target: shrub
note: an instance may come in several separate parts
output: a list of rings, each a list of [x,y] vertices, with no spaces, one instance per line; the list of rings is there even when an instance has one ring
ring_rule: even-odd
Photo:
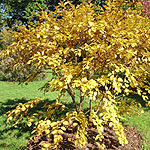
[[[4,58],[6,59],[2,61],[2,57],[0,57],[0,81],[8,81],[12,82],[15,81],[19,82],[24,81],[26,77],[32,73],[34,73],[35,69],[33,67],[28,69],[28,68],[21,69],[23,66],[23,64],[21,64],[18,66],[11,67],[8,65],[10,65],[13,60],[14,62],[14,58],[12,56],[10,57]],[[42,80],[46,78],[46,73],[44,71],[44,69],[43,69],[34,80]]]
[[[1,31],[0,34],[0,50],[4,49],[13,42],[14,42],[14,38],[13,38],[11,33],[5,29]]]
[[[22,62],[19,66],[14,67],[16,66],[10,66],[12,67],[8,66],[14,61],[15,55],[14,55],[6,57],[2,62],[2,56],[0,56],[0,81],[20,81],[25,79],[30,73],[35,71],[35,69],[33,67],[28,69],[26,68],[22,69],[20,68],[24,65],[23,64]],[[0,37],[0,49],[1,49],[0,51],[2,51],[2,49],[6,49],[7,46],[11,44],[11,43],[15,41],[15,40],[12,36],[11,32],[7,31],[8,30],[3,30],[2,32],[1,30]],[[42,72],[36,77],[36,80],[42,80],[46,77],[46,73]]]
[[[143,6],[143,10],[142,14],[145,16],[146,14],[150,19],[150,2],[148,1],[143,0],[142,2],[141,0],[141,2]]]
[[[59,91],[60,93],[54,104],[48,105],[46,104],[42,107],[48,110],[43,116],[36,114],[31,115],[28,119],[28,126],[34,126],[32,143],[37,143],[40,149],[52,149],[59,148],[61,144],[67,140],[72,142],[77,146],[84,147],[88,140],[87,135],[87,130],[91,123],[98,133],[95,138],[95,142],[99,148],[104,149],[105,145],[101,141],[103,140],[104,126],[111,127],[115,132],[118,137],[119,142],[123,145],[128,143],[125,136],[123,126],[120,121],[121,115],[125,113],[132,114],[135,107],[140,108],[140,104],[124,97],[130,94],[137,94],[141,96],[145,102],[149,105],[148,96],[150,89],[146,82],[150,75],[150,32],[149,27],[150,23],[148,18],[140,16],[140,11],[130,9],[124,10],[120,6],[125,4],[123,0],[112,2],[108,1],[106,10],[99,15],[94,11],[92,3],[83,3],[76,7],[69,2],[64,3],[60,3],[55,12],[42,12],[40,18],[45,21],[30,28],[20,27],[20,32],[14,33],[17,42],[9,46],[2,54],[4,56],[18,54],[14,60],[13,65],[20,65],[20,62],[24,64],[23,68],[29,68],[34,67],[36,72],[30,74],[32,75],[23,82],[27,83],[31,81],[33,76],[37,76],[44,66],[47,70],[51,69],[54,77],[41,88],[46,91]],[[39,100],[35,100],[24,104],[20,104],[13,110],[7,113],[8,117],[8,121],[15,120],[15,125],[20,121],[35,104],[38,104]],[[75,109],[69,110],[59,99],[67,93],[70,95]],[[83,103],[87,103],[87,109],[83,111]],[[72,132],[74,136],[68,137],[68,132]],[[74,93],[79,92],[79,100]],[[63,19],[57,19],[59,15]],[[141,111],[135,111],[138,115]],[[37,117],[38,121],[33,120]]]

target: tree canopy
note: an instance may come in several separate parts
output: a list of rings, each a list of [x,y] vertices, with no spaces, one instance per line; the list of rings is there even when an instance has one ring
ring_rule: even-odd
[[[4,58],[8,56],[15,55],[15,59],[11,65],[19,66],[20,62],[24,64],[23,68],[29,68],[34,67],[35,71],[31,73],[23,82],[27,83],[31,81],[38,75],[42,68],[46,70],[52,70],[53,77],[41,88],[48,92],[60,91],[60,93],[56,99],[56,103],[49,105],[45,104],[42,108],[47,108],[47,112],[34,123],[33,118],[38,115],[28,117],[28,126],[34,125],[33,140],[42,139],[40,145],[43,149],[50,148],[58,148],[59,143],[63,142],[65,134],[69,134],[67,128],[72,127],[75,135],[71,139],[75,145],[82,147],[88,142],[87,137],[87,128],[91,122],[98,133],[95,139],[96,143],[99,147],[104,149],[105,145],[101,141],[103,140],[104,126],[108,126],[112,128],[118,137],[119,142],[123,145],[129,143],[126,139],[123,126],[120,120],[123,114],[140,113],[140,111],[133,111],[136,106],[140,110],[141,106],[140,103],[133,101],[127,97],[130,94],[139,95],[148,106],[150,105],[149,97],[150,89],[150,85],[149,81],[150,77],[150,20],[146,17],[140,16],[141,11],[129,9],[125,10],[120,7],[125,5],[127,1],[121,0],[106,3],[108,6],[105,11],[98,14],[91,3],[82,3],[76,7],[69,2],[61,2],[54,12],[41,11],[40,19],[45,21],[40,23],[36,23],[27,28],[26,26],[20,26],[20,32],[14,32],[14,38],[17,40],[9,46],[6,50],[3,50],[1,54]],[[19,104],[16,108],[8,113],[8,121],[14,120],[16,125],[35,104],[39,103],[39,99],[22,104]],[[68,93],[74,106],[74,110],[69,110],[59,99],[67,93]],[[57,110],[68,112],[59,116],[57,114]],[[83,103],[87,103],[87,110],[83,111]],[[79,93],[79,99],[75,94],[77,90]],[[62,19],[56,18],[62,15]]]
[[[0,12],[1,20],[2,20],[1,24],[5,22],[5,23],[8,27],[12,28],[16,21],[20,21],[24,24],[27,24],[28,21],[33,21],[38,20],[37,13],[39,13],[41,10],[42,9],[46,11],[53,11],[55,10],[55,6],[57,6],[60,1],[61,0],[1,0],[0,5]],[[96,5],[102,6],[105,4],[105,0],[93,0],[92,2]],[[81,3],[83,1],[81,0],[74,0],[72,1],[75,6]]]
[[[48,12],[49,11],[54,11],[56,6],[57,6],[60,1],[61,0],[1,0],[0,3],[0,24],[1,26],[5,24],[7,27],[12,28],[14,25],[16,21],[20,21],[24,24],[27,24],[28,22],[29,21],[33,21],[31,22],[38,20],[37,14],[42,11],[40,10],[42,9]],[[96,6],[95,8],[98,12],[101,8],[105,10],[105,8],[107,5],[107,0],[91,0],[91,2]],[[73,0],[72,3],[76,6],[81,3],[85,1],[83,0]],[[124,6],[123,5],[124,9],[128,9],[128,5],[125,5],[132,2],[133,6],[135,2],[136,1],[130,0],[128,0]],[[88,2],[87,0],[86,2]]]

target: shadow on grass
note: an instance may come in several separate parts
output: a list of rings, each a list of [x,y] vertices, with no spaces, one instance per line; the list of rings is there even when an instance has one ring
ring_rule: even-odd
[[[30,100],[28,100],[24,98],[20,99],[8,99],[7,102],[0,102],[0,115],[4,115],[5,113],[14,109],[17,105],[17,104],[21,103],[25,103],[29,101]]]
[[[132,98],[130,99],[138,103],[140,103],[143,109],[147,111],[150,110],[150,107],[148,107],[147,108],[146,103],[142,98],[142,97],[136,94],[134,95],[130,94],[129,93],[128,98]],[[148,96],[150,100],[150,95],[148,95]]]
[[[8,99],[7,102],[0,102],[0,114],[1,116],[8,112],[9,111],[10,111],[16,108],[16,106],[20,103],[24,104],[25,103],[29,101],[30,101],[30,100],[23,98],[21,99]],[[28,114],[28,115],[39,112],[40,111],[44,113],[46,110],[44,108],[40,108],[43,107],[46,102],[48,104],[46,105],[51,105],[51,104],[56,102],[56,100],[52,100],[46,99],[45,100],[41,100],[41,102],[36,105],[32,108],[30,110]],[[70,109],[73,109],[74,107],[75,106],[71,103],[67,103],[69,104],[65,104],[66,107]]]
[[[25,133],[29,133],[27,137],[24,138],[29,139],[31,131],[33,130],[33,126],[29,127],[27,125],[27,121],[28,117],[33,115],[34,113],[38,113],[44,118],[42,118],[43,120],[46,115],[46,108],[42,108],[46,102],[48,104],[46,105],[51,105],[51,104],[56,102],[56,100],[52,100],[46,99],[44,100],[43,100],[32,108],[31,108],[27,114],[28,115],[25,115],[23,120],[17,125],[17,128],[13,126],[13,124],[10,125],[7,123],[6,122],[7,117],[5,116],[4,115],[1,121],[0,121],[3,126],[0,130],[0,140],[4,140],[3,141],[8,139],[12,133],[16,133],[15,134],[17,138],[24,136]],[[0,114],[1,116],[5,114],[5,113],[14,109],[15,109],[18,104],[21,103],[23,104],[29,101],[28,99],[23,98],[21,99],[8,99],[7,102],[2,103],[1,101],[0,104]],[[59,110],[59,108],[57,109],[55,114],[57,119],[59,116],[64,115],[69,111],[67,110],[72,110],[74,107],[72,103],[69,103],[64,105],[69,109],[63,111]],[[4,144],[6,143],[1,143],[0,145],[0,149],[2,147],[9,147],[9,145]]]

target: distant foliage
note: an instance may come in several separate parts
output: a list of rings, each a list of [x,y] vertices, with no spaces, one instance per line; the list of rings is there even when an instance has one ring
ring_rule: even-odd
[[[8,66],[13,62],[15,57],[17,56],[13,55],[10,55],[12,56],[9,56],[2,60],[2,56],[0,56],[0,81],[21,81],[25,79],[30,73],[34,72],[35,69],[33,67],[28,69],[26,68],[22,70],[21,68],[23,65],[23,63],[22,63],[18,66],[14,67],[16,66],[10,66],[12,67]],[[0,33],[0,52],[4,49],[6,49],[11,43],[15,41],[15,40],[12,36],[11,32],[10,32],[6,30],[2,30]],[[45,79],[46,75],[47,74],[42,72],[40,73],[39,74],[35,80],[41,80]]]
[[[18,66],[10,67],[10,65],[12,62],[13,60],[14,62],[14,57],[12,56],[13,57],[8,57],[2,61],[2,57],[0,57],[0,81],[9,81],[13,82],[14,81],[20,82],[25,80],[28,76],[29,75],[35,71],[35,69],[33,67],[28,69],[28,68],[21,69],[23,66],[23,64],[21,64]],[[44,80],[46,77],[46,73],[44,72],[44,68],[43,71],[39,73],[37,77],[33,79],[36,80]]]
[[[14,38],[13,38],[11,33],[5,29],[6,30],[2,30],[0,33],[0,50],[4,49],[13,42],[15,41]]]
[[[57,6],[60,1],[60,0],[24,0],[1,0],[0,3],[0,28],[4,23],[7,27],[16,29],[14,25],[15,25],[16,21],[22,22],[24,24],[28,24],[29,21],[33,22],[39,20],[37,14],[41,12],[41,9],[47,11],[54,11],[56,6]],[[104,0],[92,0],[92,2],[96,5],[101,5],[101,7]],[[86,1],[84,0],[74,0],[72,1],[75,6],[76,6],[82,3],[82,1]],[[64,2],[66,1],[64,0],[63,0]]]
[[[20,28],[20,32],[14,32],[14,36],[17,42],[13,43],[5,50],[1,54],[4,58],[8,56],[15,55],[14,60],[11,65],[19,66],[23,62],[22,70],[28,68],[35,67],[35,72],[32,72],[29,77],[25,79],[25,83],[32,81],[44,67],[47,70],[51,69],[54,77],[50,80],[41,88],[47,92],[59,91],[56,103],[49,105],[45,104],[42,108],[47,110],[43,117],[37,113],[28,117],[28,126],[34,128],[32,139],[42,149],[59,149],[61,143],[67,140],[73,142],[74,145],[83,148],[88,141],[87,134],[87,130],[91,123],[97,133],[95,140],[96,146],[104,150],[105,146],[102,142],[103,140],[104,127],[108,126],[114,130],[118,138],[120,144],[123,145],[129,143],[126,139],[123,126],[120,120],[123,114],[129,114],[133,113],[140,114],[142,106],[126,97],[130,94],[139,94],[149,107],[150,103],[149,98],[150,91],[150,87],[147,80],[150,76],[150,20],[146,17],[141,16],[142,10],[134,9],[141,4],[135,3],[135,8],[130,7],[134,3],[130,3],[123,0],[118,1],[108,1],[106,9],[99,14],[94,10],[93,4],[89,3],[82,3],[76,7],[69,2],[61,2],[54,12],[48,12],[43,11],[39,16],[44,22],[32,25],[28,28],[24,26]],[[15,125],[23,119],[24,115],[27,115],[29,110],[40,101],[36,100],[24,104],[20,104],[13,110],[7,113],[8,117],[8,122],[14,121]],[[71,98],[75,109],[70,110],[60,100],[67,92]],[[71,137],[67,136],[71,127],[73,134]],[[83,110],[83,103],[87,104],[87,109]],[[129,9],[123,9],[123,5],[128,5]],[[78,100],[75,94],[78,90],[79,95]],[[139,111],[134,111],[136,106]],[[61,16],[61,20],[57,18]]]
[[[145,15],[149,17],[150,19],[150,1],[146,0],[142,0],[141,2],[143,7],[143,12],[142,13],[145,17]]]

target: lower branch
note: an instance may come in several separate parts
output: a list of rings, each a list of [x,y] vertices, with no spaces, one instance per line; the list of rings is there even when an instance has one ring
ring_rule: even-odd
[[[73,101],[73,103],[77,112],[79,112],[77,106],[76,102],[75,101],[75,94],[73,90],[69,84],[68,83],[68,87],[67,91],[71,97]]]
[[[102,103],[102,101],[106,96],[106,92],[102,97],[101,101],[99,103],[98,107],[96,111],[97,114],[99,110]],[[108,90],[110,90],[111,86],[110,86]]]
[[[83,94],[80,88],[80,101],[79,112],[82,111],[82,105],[84,98]]]
[[[92,113],[92,100],[90,100],[90,113]]]

